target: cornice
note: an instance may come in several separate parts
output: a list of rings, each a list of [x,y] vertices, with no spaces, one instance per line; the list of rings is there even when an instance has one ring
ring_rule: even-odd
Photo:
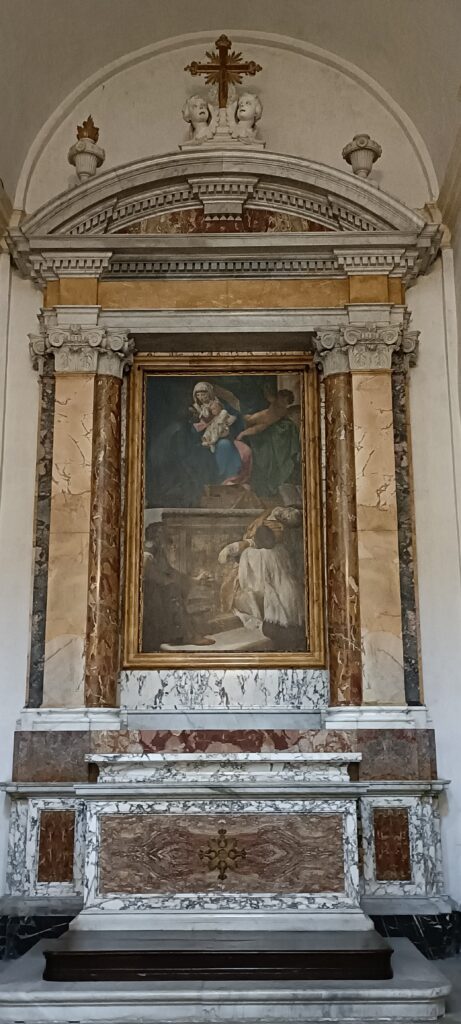
[[[20,271],[40,284],[60,276],[133,277],[226,275],[273,276],[340,276],[374,273],[403,277],[407,285],[426,270],[437,254],[441,235],[440,227],[364,180],[349,173],[308,160],[245,150],[173,154],[132,163],[100,175],[57,197],[9,230],[9,249]],[[183,211],[193,207],[200,210],[206,222],[239,219],[247,208],[296,216],[318,225],[318,230],[250,233],[142,234],[129,233],[134,222],[159,214]]]
[[[358,216],[368,217],[381,227],[387,226],[396,230],[421,230],[425,222],[421,216],[368,181],[360,179],[348,172],[313,161],[284,155],[236,149],[231,151],[213,151],[173,154],[132,162],[100,174],[75,188],[60,194],[25,219],[24,225],[29,233],[68,233],[70,225],[93,210],[95,228],[108,208],[116,212],[119,221],[122,208],[133,201],[139,201],[141,216],[143,197],[148,203],[151,190],[162,189],[168,197],[167,206],[171,205],[177,193],[196,195],[194,180],[198,177],[222,183],[224,177],[238,181],[249,177],[253,185],[266,189],[287,187],[298,191],[298,201],[305,192],[334,205],[342,201],[354,208]]]
[[[402,278],[407,287],[430,266],[438,250],[439,230],[437,225],[426,225],[417,237],[413,233],[377,232],[290,232],[250,234],[164,235],[92,235],[85,238],[70,236],[40,236],[29,239],[20,227],[10,234],[10,246],[15,263],[23,275],[32,278],[42,287],[49,281],[63,277],[93,277],[111,279],[235,277],[343,278],[354,275],[385,275]]]

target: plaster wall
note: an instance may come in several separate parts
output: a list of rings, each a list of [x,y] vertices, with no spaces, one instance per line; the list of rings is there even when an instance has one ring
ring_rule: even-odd
[[[439,777],[452,779],[447,793],[442,799],[442,823],[444,838],[445,875],[448,891],[457,901],[461,900],[461,780],[459,754],[459,723],[461,719],[461,695],[459,657],[459,640],[461,633],[461,583],[458,523],[459,481],[459,465],[457,459],[460,437],[459,409],[451,400],[453,381],[450,376],[450,351],[452,324],[449,299],[450,273],[439,258],[428,276],[418,282],[408,295],[408,304],[413,312],[412,327],[421,331],[418,365],[411,371],[411,418],[417,555],[424,695],[436,732]]]
[[[260,129],[269,151],[304,157],[347,170],[341,151],[357,132],[367,132],[383,146],[383,156],[374,169],[373,182],[412,207],[421,207],[430,199],[429,188],[422,166],[404,129],[378,99],[361,84],[337,69],[291,50],[251,43],[245,48],[264,69],[255,79],[249,78],[243,87],[261,95],[264,108]],[[107,153],[103,170],[144,157],[178,151],[178,145],[188,137],[188,127],[182,119],[181,111],[186,97],[205,90],[202,82],[183,71],[185,65],[203,54],[203,46],[198,42],[167,53],[159,54],[114,75],[89,93],[61,123],[46,145],[32,175],[25,203],[27,213],[31,212],[55,195],[77,183],[74,173],[67,161],[68,149],[75,139],[76,125],[91,113],[100,130],[100,143]]]
[[[39,392],[38,379],[29,359],[27,333],[34,327],[40,304],[40,294],[29,281],[23,281],[13,272],[11,287],[11,303],[9,328],[4,433],[4,453],[0,510],[0,648],[2,653],[0,663],[0,780],[11,779],[12,753],[15,722],[25,701],[30,625],[33,560],[33,529]],[[5,868],[7,811],[4,793],[0,793],[0,892],[3,884]]]

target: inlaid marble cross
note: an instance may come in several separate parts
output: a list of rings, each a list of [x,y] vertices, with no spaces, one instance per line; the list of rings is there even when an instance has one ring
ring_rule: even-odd
[[[194,76],[201,75],[206,75],[205,81],[207,85],[218,84],[218,104],[220,109],[227,108],[229,84],[241,84],[243,75],[249,75],[253,76],[263,68],[252,60],[244,62],[241,52],[230,51],[232,43],[224,33],[216,40],[215,45],[218,52],[206,52],[209,63],[201,63],[194,61],[184,68]]]
[[[199,851],[200,859],[208,861],[208,869],[211,871],[218,870],[218,878],[221,882],[226,880],[228,870],[237,866],[239,861],[245,859],[247,855],[245,848],[239,848],[235,839],[228,837],[226,828],[222,827],[218,829],[218,838],[209,840],[207,849]]]

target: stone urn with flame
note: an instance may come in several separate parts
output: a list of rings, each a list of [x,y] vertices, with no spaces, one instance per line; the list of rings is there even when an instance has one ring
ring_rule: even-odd
[[[70,149],[68,153],[68,160],[75,168],[79,182],[83,182],[95,174],[97,169],[101,166],[105,159],[105,151],[97,145],[99,134],[99,128],[95,126],[92,116],[90,114],[87,119],[83,121],[82,125],[77,125],[77,141]]]

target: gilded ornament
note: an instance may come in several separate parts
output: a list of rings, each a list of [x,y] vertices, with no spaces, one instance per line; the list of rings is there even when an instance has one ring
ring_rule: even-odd
[[[227,830],[224,826],[218,829],[217,838],[209,840],[207,848],[199,851],[200,860],[207,861],[209,871],[218,871],[218,877],[219,881],[226,881],[228,870],[238,867],[240,861],[245,859],[247,855],[247,851],[244,847],[239,848],[236,840],[227,836]]]

